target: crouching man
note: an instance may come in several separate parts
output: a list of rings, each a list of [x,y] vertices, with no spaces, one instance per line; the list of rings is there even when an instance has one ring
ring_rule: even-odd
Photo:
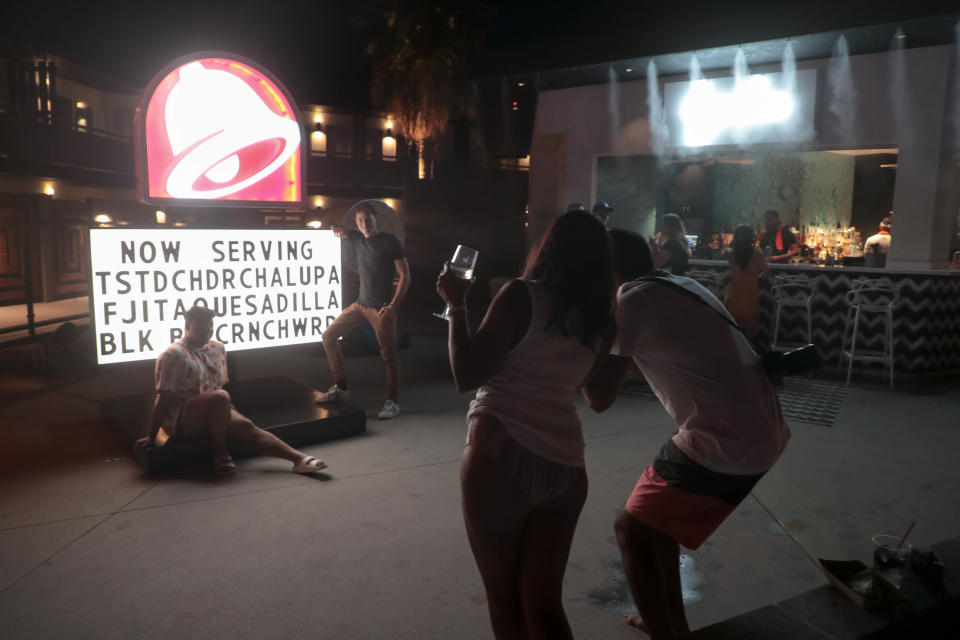
[[[225,344],[212,339],[214,312],[206,307],[194,306],[185,313],[185,336],[173,343],[157,358],[155,373],[156,399],[151,413],[148,436],[137,440],[135,447],[141,449],[172,439],[178,441],[208,439],[212,447],[214,468],[219,475],[234,475],[237,466],[226,448],[228,438],[247,440],[263,455],[282,458],[294,462],[293,473],[312,473],[327,467],[324,462],[294,449],[272,434],[259,428],[234,408],[229,395],[222,387],[228,380]]]
[[[679,545],[695,551],[721,525],[780,456],[790,438],[773,385],[762,367],[761,361],[719,300],[692,279],[654,270],[649,250],[642,237],[623,230],[611,231],[615,273],[622,285],[618,291],[616,319],[618,333],[610,356],[591,388],[591,406],[610,406],[628,367],[638,367],[678,428],[642,474],[614,525],[626,575],[640,615],[627,616],[628,623],[648,633],[655,640],[683,637],[689,633],[683,605],[679,567]]]

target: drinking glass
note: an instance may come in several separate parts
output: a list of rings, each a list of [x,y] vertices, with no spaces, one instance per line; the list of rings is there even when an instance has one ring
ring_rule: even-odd
[[[478,251],[465,245],[458,245],[450,262],[450,270],[458,278],[469,281],[473,278],[475,268],[478,257]],[[449,319],[450,307],[448,304],[443,312],[434,314],[435,317],[446,320]]]
[[[910,542],[904,542],[898,547],[899,537],[890,535],[875,535],[872,539],[874,546],[873,560],[874,570],[882,576],[895,587],[899,589],[903,578],[903,571],[909,560],[912,548]]]

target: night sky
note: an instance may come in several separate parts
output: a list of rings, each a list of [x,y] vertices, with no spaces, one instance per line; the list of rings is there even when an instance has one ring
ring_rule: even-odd
[[[260,62],[283,80],[298,102],[359,107],[369,106],[368,66],[362,50],[368,35],[352,23],[362,3],[343,0],[202,1],[162,0],[155,2],[30,2],[18,0],[5,2],[0,17],[0,47],[6,53],[24,41],[91,66],[139,88],[146,84],[157,70],[176,57],[199,50],[222,50],[240,54]],[[471,74],[478,78],[716,46],[957,12],[957,2],[888,0],[842,2],[822,0],[728,2],[721,0],[676,0],[661,2],[585,2],[488,0],[492,15],[479,27],[482,46],[471,62]]]

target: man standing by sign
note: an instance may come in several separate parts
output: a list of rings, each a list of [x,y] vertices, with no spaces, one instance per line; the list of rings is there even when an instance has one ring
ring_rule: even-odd
[[[227,437],[248,440],[262,454],[286,459],[294,463],[293,472],[310,473],[326,468],[324,462],[294,449],[272,434],[259,428],[232,406],[229,394],[221,388],[228,380],[225,344],[212,339],[215,312],[205,307],[194,306],[185,313],[185,334],[159,355],[156,365],[156,400],[151,414],[148,436],[137,440],[134,447],[141,449],[170,439],[183,440],[209,439],[213,452],[213,463],[218,475],[234,475],[236,466],[227,449]]]
[[[399,372],[396,342],[397,308],[407,292],[410,282],[409,267],[399,240],[393,235],[378,231],[376,208],[364,201],[357,206],[356,222],[360,232],[337,226],[333,228],[335,235],[348,240],[349,250],[354,252],[360,283],[358,299],[341,313],[323,332],[322,340],[330,365],[335,384],[325,392],[316,391],[314,399],[317,404],[332,403],[349,397],[350,393],[338,339],[365,321],[373,326],[386,367],[387,397],[382,408],[376,416],[380,419],[390,419],[399,415]],[[394,272],[400,276],[395,291],[393,285]]]

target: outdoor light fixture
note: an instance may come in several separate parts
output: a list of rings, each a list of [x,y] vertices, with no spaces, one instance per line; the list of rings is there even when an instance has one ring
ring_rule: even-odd
[[[94,215],[94,222],[101,224],[108,224],[113,222],[113,218],[109,214],[103,213]]]
[[[52,183],[49,183],[45,186],[43,191],[45,195],[53,197],[55,194],[55,189]]]
[[[702,79],[690,83],[689,88],[680,103],[678,113],[683,125],[683,143],[687,146],[700,146],[713,144],[728,131],[743,131],[759,125],[771,125],[788,121],[795,112],[795,97],[790,91],[774,88],[769,77],[764,75],[750,75],[734,83],[730,90],[722,91],[714,80]]]
[[[384,198],[383,201],[386,204],[395,211],[397,210],[397,206],[398,204],[396,200],[392,198]]]
[[[319,153],[326,153],[326,140],[325,127],[322,114],[315,114],[314,119],[314,129],[311,135],[311,151]]]
[[[397,151],[396,142],[392,129],[393,123],[388,119],[382,141],[382,155],[384,159],[392,160],[396,158]]]
[[[319,209],[324,207],[324,201],[322,197],[316,196],[313,200],[313,205],[315,209]]]
[[[626,73],[630,73],[634,70],[632,68],[628,67],[625,70]]]
[[[312,220],[308,221],[306,226],[312,229],[321,229],[322,227],[322,222],[318,220]]]
[[[166,213],[161,210],[156,210],[155,215],[157,224],[166,224]]]
[[[523,87],[527,84],[525,82],[519,81],[521,82],[517,82],[517,87]]]

